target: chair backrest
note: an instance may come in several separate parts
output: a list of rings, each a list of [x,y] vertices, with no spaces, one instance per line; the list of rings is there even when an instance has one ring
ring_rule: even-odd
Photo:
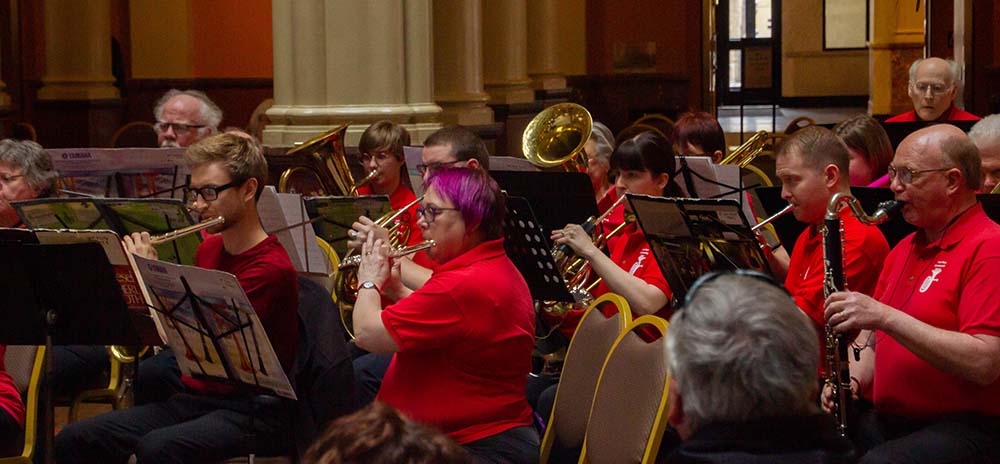
[[[577,450],[582,446],[590,413],[590,408],[602,366],[613,344],[631,323],[631,313],[628,303],[619,295],[608,293],[595,300],[583,315],[571,341],[564,362],[551,415],[542,444],[540,463],[548,462],[554,447],[558,456],[560,450]]]
[[[327,422],[340,416],[353,412],[357,408],[356,390],[350,350],[340,323],[338,311],[331,298],[330,293],[321,285],[301,275],[298,279],[299,291],[299,343],[293,373],[296,394],[298,398],[295,422],[295,445],[300,457],[304,454],[315,436]]]
[[[580,463],[649,463],[654,462],[666,424],[667,415],[666,404],[668,386],[666,340],[668,324],[666,320],[653,316],[641,316],[634,321],[616,341],[602,369],[592,407]],[[652,340],[646,335],[652,332],[660,335]]]
[[[111,148],[132,147],[158,147],[158,136],[154,128],[153,124],[145,121],[132,121],[118,128],[112,136],[110,144]]]
[[[19,455],[11,457],[0,457],[0,464],[31,464],[34,453],[38,416],[39,388],[41,381],[45,349],[45,347],[21,345],[7,346],[4,358],[5,369],[12,379],[25,401],[26,416],[24,425],[23,442]]]

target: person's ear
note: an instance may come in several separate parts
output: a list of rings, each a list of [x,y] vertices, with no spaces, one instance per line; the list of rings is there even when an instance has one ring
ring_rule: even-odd
[[[955,193],[959,189],[965,184],[965,180],[960,169],[956,167],[957,168],[952,168],[945,172],[948,183],[946,188],[949,195]]]
[[[667,173],[660,173],[654,179],[657,187],[661,192],[665,187],[669,183],[670,177]]]
[[[824,169],[824,180],[825,184],[828,189],[836,189],[840,182],[841,174],[839,169],[836,165],[832,164],[828,164]]]
[[[716,150],[716,151],[712,153],[711,157],[712,161],[712,163],[716,164],[720,163],[724,156],[723,152],[720,150]]]
[[[465,166],[466,168],[473,169],[481,169],[481,166],[479,162],[476,158],[471,158],[467,160],[466,159]]]
[[[241,187],[240,192],[244,202],[247,202],[255,198],[257,189],[259,184],[258,179],[252,177],[245,182]]]
[[[683,397],[679,390],[677,382],[671,377],[669,385],[667,404],[667,422],[681,435],[682,439],[686,438],[689,434],[689,429],[686,416],[684,412],[683,401]]]

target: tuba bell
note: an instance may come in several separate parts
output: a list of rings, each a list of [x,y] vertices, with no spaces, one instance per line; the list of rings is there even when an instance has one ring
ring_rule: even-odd
[[[586,159],[583,149],[591,134],[593,122],[590,114],[583,106],[572,103],[562,103],[548,107],[533,118],[522,135],[522,151],[526,159],[539,168],[547,168],[562,166],[567,172],[586,172]]]

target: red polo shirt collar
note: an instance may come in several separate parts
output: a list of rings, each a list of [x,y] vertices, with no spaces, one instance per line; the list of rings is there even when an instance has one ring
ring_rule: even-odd
[[[466,267],[476,262],[483,260],[506,256],[506,252],[504,248],[504,238],[494,239],[483,242],[464,253],[447,262],[440,265],[433,271],[436,273],[446,272],[450,270],[458,269]]]

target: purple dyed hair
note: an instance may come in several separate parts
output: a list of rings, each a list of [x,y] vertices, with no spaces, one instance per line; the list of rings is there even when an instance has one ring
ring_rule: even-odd
[[[486,240],[493,240],[503,236],[503,222],[506,206],[504,197],[497,183],[484,170],[463,168],[443,168],[436,171],[425,180],[425,190],[433,187],[438,194],[450,201],[459,212],[470,229],[478,228],[483,231]]]

